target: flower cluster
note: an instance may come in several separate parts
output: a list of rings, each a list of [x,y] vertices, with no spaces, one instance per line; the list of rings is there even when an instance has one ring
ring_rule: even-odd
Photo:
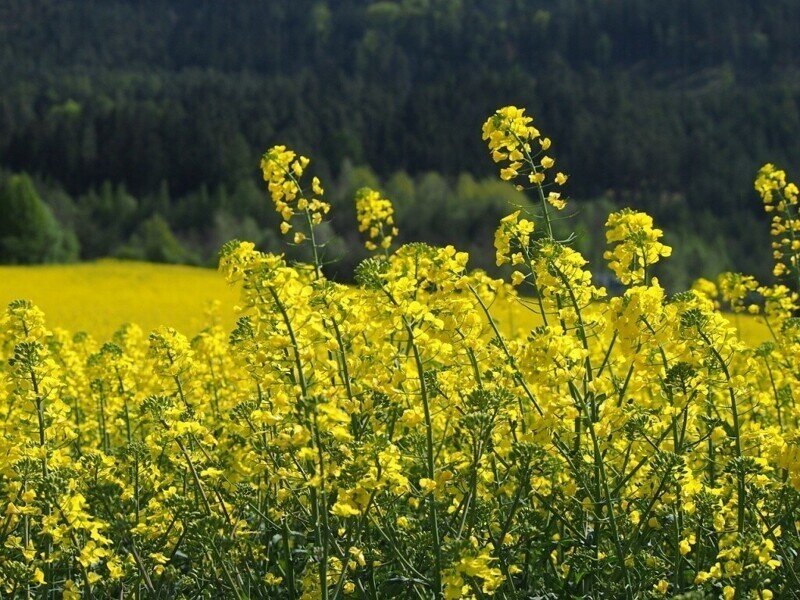
[[[399,233],[394,221],[394,211],[391,201],[381,196],[379,192],[369,188],[363,188],[358,190],[355,197],[358,226],[359,231],[368,235],[364,245],[368,250],[373,251],[379,248],[386,252],[391,246],[393,238]]]
[[[794,278],[796,283],[800,281],[800,216],[798,196],[800,192],[795,184],[787,181],[785,172],[776,168],[773,164],[766,164],[759,170],[755,183],[755,189],[760,195],[764,204],[765,212],[773,213],[771,232],[773,239],[773,256],[776,262],[774,272],[776,276],[788,276]]]
[[[520,219],[520,211],[518,210],[502,219],[495,235],[496,265],[501,266],[507,263],[514,265],[524,263],[530,250],[532,236],[535,226],[534,222],[524,218]]]
[[[653,218],[646,214],[628,209],[610,214],[606,223],[606,242],[613,247],[604,253],[604,258],[609,261],[609,267],[625,285],[645,283],[649,275],[648,270],[662,258],[671,256],[671,248],[659,241],[664,233],[653,226]]]
[[[358,223],[385,255],[363,260],[350,287],[329,281],[316,251],[313,265],[291,264],[282,256],[260,252],[251,242],[231,241],[222,248],[219,271],[241,292],[241,313],[231,332],[213,322],[193,338],[164,326],[147,335],[135,325],[122,326],[107,342],[48,328],[43,313],[28,301],[12,302],[0,318],[0,588],[3,597],[288,598],[293,600],[401,597],[464,600],[482,598],[790,598],[799,589],[800,411],[796,400],[800,359],[798,296],[788,285],[761,286],[745,275],[727,274],[671,297],[650,274],[650,267],[670,254],[649,216],[628,210],[609,217],[609,259],[624,291],[609,301],[576,248],[552,235],[544,196],[541,214],[525,219],[522,209],[501,221],[495,239],[498,263],[513,266],[512,286],[468,268],[470,257],[454,248],[412,243],[391,251],[392,205],[374,191],[361,191]],[[307,200],[299,184],[309,161],[280,146],[266,153],[262,167],[284,224],[302,213],[310,240],[327,209],[322,200]],[[483,131],[497,159],[524,163],[538,135],[521,109],[500,109]],[[756,304],[773,338],[756,348],[746,345],[718,302],[737,311]],[[518,333],[496,318],[500,299],[530,310],[534,326]]]
[[[758,312],[758,305],[754,304],[750,304],[745,308],[745,303],[750,295],[757,290],[759,286],[754,277],[738,273],[728,272],[720,274],[717,278],[717,283],[716,288],[720,297],[727,305],[732,312],[741,312],[746,309],[753,313]]]
[[[298,155],[293,151],[280,144],[271,148],[261,157],[261,169],[276,209],[283,221],[280,227],[282,233],[287,234],[293,229],[292,220],[296,214],[304,215],[308,229],[320,224],[330,209],[330,205],[321,199],[324,193],[320,180],[316,177],[312,177],[310,199],[300,183],[310,162],[307,157]],[[307,233],[296,231],[293,237],[294,244],[299,244],[306,240]]]
[[[560,171],[548,181],[546,172],[554,167],[555,159],[545,153],[551,146],[550,138],[542,137],[538,129],[532,125],[533,118],[525,115],[525,109],[512,106],[507,106],[496,111],[483,125],[483,139],[487,142],[493,161],[507,165],[500,170],[501,180],[512,181],[524,174],[531,188],[536,189],[542,203],[546,202],[558,210],[566,208],[566,200],[562,197],[561,192],[550,189],[553,185],[562,187],[569,177]],[[517,189],[521,190],[526,189],[524,185],[518,184]]]

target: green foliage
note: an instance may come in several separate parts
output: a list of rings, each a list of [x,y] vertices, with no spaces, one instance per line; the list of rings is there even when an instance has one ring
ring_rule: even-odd
[[[26,264],[72,260],[77,257],[77,241],[74,234],[62,232],[51,211],[39,196],[30,177],[25,174],[18,174],[9,177],[0,183],[0,253],[0,261],[13,264]]]
[[[78,198],[76,203],[81,217],[75,223],[76,231],[82,242],[84,256],[89,257],[107,256],[113,253],[123,240],[127,238],[135,227],[139,209],[137,200],[127,192],[123,185],[114,186],[109,182],[104,182],[97,191],[92,190]]]
[[[346,162],[370,165],[390,189],[395,172],[406,172],[420,185],[428,168],[442,174],[451,188],[459,174],[489,175],[490,164],[475,139],[475,126],[502,101],[528,105],[553,138],[572,141],[559,150],[559,166],[571,174],[570,196],[582,202],[603,197],[650,212],[666,230],[697,239],[711,233],[709,247],[716,251],[720,235],[735,241],[710,258],[765,277],[770,266],[757,250],[766,244],[768,227],[755,224],[758,205],[751,191],[751,177],[767,158],[786,164],[800,153],[800,86],[796,77],[800,44],[794,25],[800,18],[800,4],[791,0],[756,3],[749,0],[709,1],[623,0],[605,3],[558,0],[425,2],[367,0],[221,3],[208,0],[154,0],[143,5],[126,0],[86,3],[79,0],[9,0],[0,5],[3,43],[0,53],[0,164],[14,171],[33,173],[72,196],[76,211],[63,215],[42,192],[64,227],[76,229],[83,259],[112,254],[128,243],[140,224],[157,212],[205,260],[214,255],[209,241],[221,210],[240,219],[249,215],[262,231],[273,226],[255,170],[259,149],[281,140],[301,150],[315,149],[322,178],[348,177]],[[333,228],[343,241],[355,236],[347,214]],[[480,213],[479,209],[459,208],[460,216],[435,229],[440,238],[445,226]],[[458,244],[467,247],[480,223],[470,221]],[[702,273],[704,263],[686,259],[689,277]],[[705,210],[712,222],[707,231],[696,216]],[[109,223],[108,206],[120,215]],[[138,199],[134,209],[124,195]]]
[[[121,257],[160,263],[176,263],[195,262],[192,257],[183,247],[173,233],[167,221],[161,215],[156,214],[143,222],[131,238],[129,244],[122,248],[118,254]]]

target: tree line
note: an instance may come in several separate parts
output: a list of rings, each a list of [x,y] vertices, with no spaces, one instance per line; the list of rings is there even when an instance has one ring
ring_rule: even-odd
[[[459,226],[447,229],[455,245],[472,248],[478,264],[491,266],[491,229],[507,192],[485,180],[494,174],[479,138],[480,123],[498,106],[510,103],[527,106],[542,130],[554,140],[553,152],[561,169],[571,175],[569,187],[589,249],[600,246],[593,217],[599,206],[628,204],[650,212],[677,243],[670,282],[731,267],[765,275],[770,257],[760,256],[769,232],[754,220],[759,207],[750,182],[759,165],[770,159],[788,165],[800,152],[800,86],[796,76],[800,45],[792,24],[800,20],[800,6],[790,0],[731,0],[723,7],[711,0],[580,0],[454,0],[245,2],[9,0],[0,4],[0,155],[3,215],[38,214],[38,230],[57,230],[60,242],[39,253],[3,241],[0,258],[9,263],[115,256],[207,264],[226,235],[248,236],[277,249],[268,203],[257,178],[259,152],[274,143],[286,143],[315,158],[317,172],[345,196],[355,173],[366,174],[389,194],[392,182],[410,180],[415,193],[394,199],[400,212],[406,202],[408,238],[441,241],[442,222]],[[331,255],[339,256],[342,278],[358,253],[354,225],[341,217],[330,225]],[[19,197],[39,197],[44,210],[20,210]],[[454,199],[450,205],[428,215],[430,201],[443,197]],[[4,223],[3,239],[14,239],[13,230],[32,226]]]

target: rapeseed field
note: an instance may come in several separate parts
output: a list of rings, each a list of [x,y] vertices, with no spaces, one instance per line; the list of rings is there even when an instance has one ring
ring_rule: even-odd
[[[569,209],[568,175],[558,170],[553,144],[522,109],[508,106],[488,117],[482,134],[501,177],[531,195],[537,210],[510,209],[495,233],[496,262],[510,270],[503,280],[469,268],[469,256],[455,248],[412,243],[397,247],[393,204],[377,190],[363,189],[354,198],[359,227],[371,256],[356,267],[354,286],[327,280],[319,228],[332,210],[309,159],[284,146],[273,146],[261,159],[264,181],[288,242],[306,246],[314,261],[299,265],[235,239],[221,249],[219,275],[194,269],[111,263],[41,270],[7,270],[20,286],[0,318],[0,589],[8,597],[43,598],[412,598],[444,600],[491,598],[792,598],[800,588],[800,434],[798,430],[800,231],[798,188],[773,164],[760,169],[754,185],[772,222],[776,283],[764,285],[744,273],[725,273],[678,293],[667,293],[652,272],[672,252],[650,215],[629,208],[612,213],[606,222],[606,264],[625,291],[614,298],[596,283],[586,261],[551,225]],[[211,299],[221,302],[219,316],[200,317]],[[110,319],[140,322],[113,329]]]

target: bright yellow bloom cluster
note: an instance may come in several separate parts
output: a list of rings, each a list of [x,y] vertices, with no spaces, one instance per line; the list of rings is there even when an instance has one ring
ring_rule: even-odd
[[[717,279],[717,289],[722,299],[733,312],[742,312],[745,308],[745,302],[749,296],[758,289],[758,282],[751,276],[745,275],[738,273],[726,272],[720,274]],[[758,312],[758,306],[754,304],[750,304],[747,308],[751,312]]]
[[[532,188],[536,189],[546,212],[546,202],[558,210],[565,208],[566,202],[560,192],[550,189],[553,185],[560,186],[565,184],[569,176],[559,172],[548,182],[546,172],[554,167],[556,160],[544,153],[551,147],[551,139],[542,137],[538,129],[532,125],[533,118],[525,115],[525,109],[512,106],[507,106],[496,111],[483,125],[483,139],[487,141],[492,158],[497,163],[508,163],[500,170],[500,178],[506,181],[516,180],[520,175],[526,175],[528,182]],[[516,189],[523,190],[525,186],[518,184]]]
[[[486,595],[493,595],[506,579],[499,567],[491,565],[498,560],[492,556],[490,545],[477,552],[471,548],[464,553],[454,566],[446,571],[443,579],[445,600],[457,600],[467,597],[475,597],[472,593],[473,588],[467,581],[481,581],[480,588],[481,592]],[[473,538],[471,541],[474,546],[478,545],[477,539]]]
[[[399,233],[394,221],[394,210],[391,202],[382,196],[378,191],[368,188],[358,190],[355,197],[357,218],[359,231],[367,234],[368,238],[365,242],[365,246],[368,250],[373,251],[380,248],[387,252],[392,243],[393,237]]]
[[[554,239],[542,195],[542,213],[524,219],[522,209],[501,221],[495,239],[498,263],[513,266],[512,284],[525,283],[525,292],[470,268],[468,255],[453,248],[411,243],[359,264],[352,287],[327,280],[316,252],[313,265],[289,264],[283,256],[261,252],[251,242],[231,241],[221,251],[220,271],[241,292],[239,319],[231,332],[212,322],[193,339],[165,326],[147,334],[133,324],[121,327],[107,342],[48,328],[43,313],[26,300],[10,303],[0,319],[0,594],[10,597],[358,598],[515,599],[534,597],[648,598],[656,596],[750,598],[792,597],[798,588],[796,557],[800,547],[796,509],[800,501],[800,411],[796,399],[800,366],[800,325],[797,293],[786,285],[760,286],[750,277],[731,273],[670,297],[648,270],[669,252],[649,216],[625,210],[609,217],[610,259],[624,291],[611,299],[594,283],[586,259],[567,241]],[[303,213],[311,237],[325,210],[303,203],[299,183],[308,162],[280,146],[265,154],[264,171],[278,209],[288,218]],[[509,160],[535,135],[522,110],[501,109],[488,126],[490,146]],[[717,300],[737,310],[757,304],[773,338],[755,349],[742,342]],[[378,247],[392,226],[389,200],[363,191],[365,229]],[[505,335],[491,309],[501,297],[535,313],[537,327]]]
[[[698,278],[692,285],[691,289],[711,300],[716,300],[719,296],[719,291],[715,282],[705,278]]]
[[[283,220],[280,227],[282,233],[287,234],[293,229],[292,218],[297,214],[304,215],[308,229],[313,232],[313,227],[320,224],[330,209],[330,205],[321,199],[324,193],[320,180],[316,177],[312,177],[310,195],[301,187],[301,180],[310,161],[307,157],[298,155],[293,151],[280,144],[271,148],[262,156],[261,165],[264,181],[266,181],[276,209]],[[306,240],[308,234],[298,231],[293,236],[294,243],[299,244]]]
[[[495,235],[496,262],[499,267],[507,263],[518,265],[525,262],[525,255],[531,245],[531,236],[535,227],[534,223],[527,219],[520,219],[520,211],[518,210],[502,219]]]
[[[755,188],[761,196],[766,212],[773,213],[771,231],[773,238],[773,256],[776,262],[774,272],[776,276],[788,276],[793,278],[795,283],[800,282],[800,214],[798,198],[800,191],[795,184],[787,181],[786,173],[778,169],[772,164],[766,164],[759,170],[755,183]]]
[[[628,209],[610,214],[606,223],[606,240],[609,245],[613,244],[612,249],[605,252],[604,258],[609,261],[609,267],[624,284],[634,284],[645,283],[650,273],[648,272],[660,259],[671,255],[671,248],[659,241],[663,234],[661,230],[653,227],[653,218],[646,214]]]

